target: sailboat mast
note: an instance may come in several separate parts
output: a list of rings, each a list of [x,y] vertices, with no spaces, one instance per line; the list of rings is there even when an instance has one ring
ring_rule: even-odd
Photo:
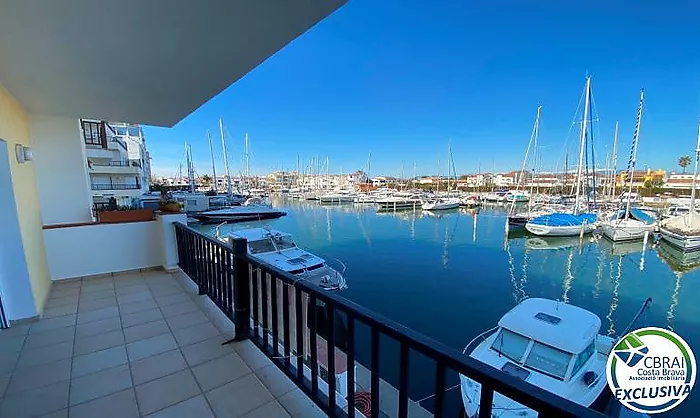
[[[626,204],[625,219],[629,219],[629,213],[631,206],[631,202],[632,186],[637,155],[639,134],[640,132],[644,101],[644,89],[642,89],[640,95],[640,101],[637,114],[630,159],[627,176],[629,182],[627,200]]]
[[[618,143],[618,132],[619,122],[616,121],[614,133],[613,151],[612,166],[612,176],[611,183],[612,187],[610,197],[614,198],[616,192],[617,168],[617,159],[618,149],[617,151]]]
[[[698,173],[698,163],[700,159],[700,122],[699,120],[698,137],[698,141],[695,152],[695,161],[691,192],[691,207],[690,211],[691,217],[695,214],[696,184],[696,181]]]
[[[212,143],[210,131],[207,131],[207,138],[211,156],[212,168],[213,177],[212,186],[212,190],[215,191],[217,190],[216,172],[214,156]]]
[[[576,182],[576,194],[574,210],[574,214],[578,214],[579,209],[581,186],[581,179],[586,141],[587,128],[589,108],[590,106],[590,90],[591,78],[589,75],[586,80],[586,86],[584,112],[581,124],[581,129],[580,148]]]
[[[195,179],[193,165],[192,166],[191,146],[186,143],[186,154],[188,174],[188,181],[189,185],[190,193],[195,193]]]
[[[226,180],[227,188],[227,193],[230,197],[232,194],[232,187],[229,166],[228,157],[228,153],[224,134],[223,123],[223,119],[220,117],[219,122],[220,133],[222,144],[222,148],[224,163]]]
[[[525,172],[526,168],[531,147],[533,146],[533,141],[536,141],[538,131],[538,127],[541,109],[541,105],[537,107],[536,117],[531,135],[527,145],[526,152],[524,156],[519,178],[516,187],[516,191],[518,191],[525,178]],[[513,199],[508,213],[512,213],[515,207],[516,199]],[[525,187],[523,183],[523,187]]]
[[[249,163],[250,159],[249,154],[249,146],[248,133],[246,133],[245,136],[245,170],[246,182],[250,175],[250,168]]]
[[[438,158],[437,163],[437,183],[436,192],[436,196],[439,195],[440,185],[441,180],[440,175],[440,162]]]

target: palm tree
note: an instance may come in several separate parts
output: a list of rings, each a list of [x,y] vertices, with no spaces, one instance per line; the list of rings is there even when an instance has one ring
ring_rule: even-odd
[[[686,167],[690,164],[691,160],[690,156],[686,155],[685,156],[681,156],[678,160],[678,165],[683,168],[683,173],[684,175],[686,171]]]
[[[206,187],[211,185],[212,179],[208,174],[203,174],[205,175],[202,175],[200,179],[201,179],[202,184]]]

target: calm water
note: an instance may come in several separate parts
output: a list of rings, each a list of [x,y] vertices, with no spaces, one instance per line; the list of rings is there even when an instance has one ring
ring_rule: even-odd
[[[676,330],[695,350],[700,350],[700,271],[700,259],[685,258],[679,253],[663,244],[650,243],[646,252],[642,254],[642,243],[615,245],[606,240],[587,236],[581,246],[578,238],[543,238],[513,231],[506,241],[504,233],[505,215],[504,208],[484,207],[479,212],[462,210],[435,215],[419,212],[376,213],[375,207],[352,205],[322,206],[314,202],[286,200],[276,200],[275,205],[288,211],[287,217],[261,223],[293,234],[297,244],[327,259],[339,269],[344,265],[349,287],[342,295],[415,330],[460,350],[476,335],[494,326],[504,313],[524,298],[541,297],[566,301],[596,313],[602,320],[602,332],[616,335],[624,329],[648,296],[653,298],[653,304],[636,326],[656,326]],[[697,389],[682,405],[664,417],[698,416],[690,411],[700,409],[700,396]],[[412,370],[411,397],[416,400],[433,393],[431,385],[419,382]],[[452,410],[459,408],[459,389],[452,389],[448,398]],[[226,225],[222,231],[260,225],[260,223]],[[396,370],[386,370],[385,379],[394,380],[398,375]],[[420,359],[412,359],[411,367],[420,373]],[[449,376],[448,387],[457,380],[455,376]],[[201,230],[211,232],[213,227],[204,226]]]

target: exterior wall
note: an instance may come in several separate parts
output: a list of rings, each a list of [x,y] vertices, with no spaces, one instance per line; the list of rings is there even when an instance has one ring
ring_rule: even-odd
[[[34,154],[42,216],[44,224],[71,223],[88,222],[93,220],[92,213],[92,202],[85,147],[79,125],[79,121],[75,119],[40,116],[31,115],[30,120],[30,126],[34,149]]]
[[[21,144],[27,146],[35,147],[30,138],[29,120],[26,113],[14,98],[0,84],[0,137],[6,141],[7,151],[14,195],[17,217],[24,255],[24,260],[14,260],[15,263],[25,263],[34,299],[35,312],[40,313],[50,290],[50,281],[43,238],[39,194],[37,184],[36,161],[23,164],[19,164],[15,157],[15,144]],[[29,310],[23,309],[21,314],[16,311],[11,313],[10,319],[18,319],[24,317]],[[0,239],[10,239],[2,233]],[[14,277],[11,279],[19,281],[22,277]],[[34,154],[36,159],[36,148]]]
[[[162,265],[163,238],[157,221],[114,224],[97,224],[44,230],[44,235],[48,264],[52,281],[56,280],[154,267]],[[94,245],[84,245],[90,242]]]

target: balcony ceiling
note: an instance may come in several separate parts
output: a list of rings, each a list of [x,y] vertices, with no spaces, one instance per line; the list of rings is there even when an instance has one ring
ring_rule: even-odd
[[[65,0],[59,1],[24,0],[0,2],[0,82],[31,113],[55,116],[96,118],[164,126],[172,126],[342,5],[348,0],[208,0],[203,2],[188,0]]]

